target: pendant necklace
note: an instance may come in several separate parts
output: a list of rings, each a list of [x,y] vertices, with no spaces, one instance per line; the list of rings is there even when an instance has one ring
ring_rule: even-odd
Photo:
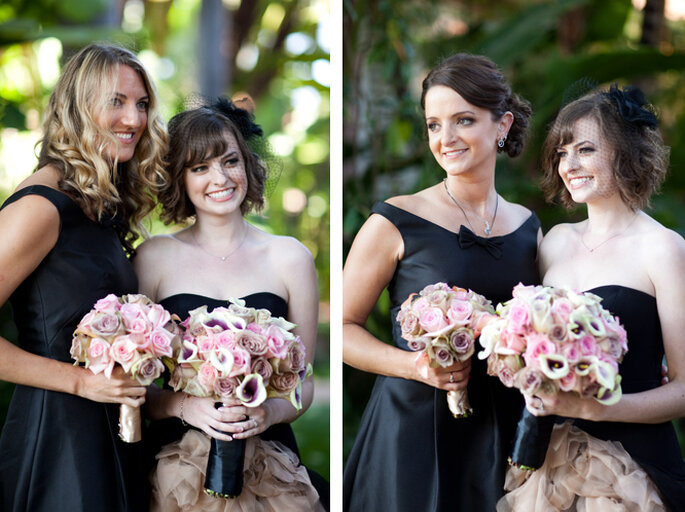
[[[473,210],[469,208],[485,225],[483,230],[486,235],[490,235],[495,222],[498,209],[498,193],[496,197],[495,207],[493,217],[491,223],[479,215]],[[476,231],[473,227],[464,209],[461,205],[451,193],[447,187],[446,178],[442,180],[447,194],[450,198],[459,208],[463,214],[467,222],[471,228],[474,232]]]
[[[234,248],[227,254],[223,256],[218,256],[210,252],[201,244],[200,244],[195,235],[195,224],[190,228],[191,236],[196,246],[200,248],[202,251],[211,256],[222,261],[225,261],[242,246],[245,241],[247,237],[247,232],[248,228],[246,226],[244,232],[243,237],[239,244]]]
[[[613,239],[619,236],[624,234],[630,228],[637,218],[640,212],[636,212],[633,218],[624,229],[617,233],[609,237],[597,245],[591,248],[586,244],[584,240],[584,236],[587,231],[587,228],[581,235],[580,239],[583,246],[591,253],[601,246]]]

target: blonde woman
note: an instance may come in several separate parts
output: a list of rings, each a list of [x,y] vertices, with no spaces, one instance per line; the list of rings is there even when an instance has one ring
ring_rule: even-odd
[[[98,299],[108,294],[136,293],[139,285],[127,256],[142,229],[141,219],[155,206],[151,194],[166,177],[160,160],[167,148],[166,130],[159,114],[155,89],[145,69],[132,52],[113,46],[93,44],[81,50],[67,63],[48,103],[37,170],[19,186],[0,211],[0,304],[10,299],[19,334],[17,346],[0,337],[0,379],[17,384],[0,440],[0,509],[4,511],[147,511],[146,479],[139,472],[138,444],[124,444],[118,437],[119,404],[142,405],[146,389],[116,369],[110,379],[73,365],[69,354],[74,327]]]

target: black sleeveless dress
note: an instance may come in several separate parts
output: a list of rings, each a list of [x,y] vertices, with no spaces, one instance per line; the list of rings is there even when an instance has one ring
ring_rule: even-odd
[[[147,450],[148,454],[147,461],[154,462],[155,456],[163,446],[181,439],[190,426],[184,426],[179,418],[168,418],[152,422],[146,436],[148,446]],[[166,310],[173,314],[177,314],[181,319],[185,319],[190,311],[199,307],[206,305],[210,311],[216,307],[227,306],[228,301],[187,293],[183,293],[170,296],[159,302]],[[259,292],[242,297],[248,307],[270,310],[272,316],[287,318],[288,314],[288,304],[282,297],[270,292]],[[284,445],[300,458],[297,442],[290,424],[285,423],[272,425],[258,436],[267,441],[277,441]],[[307,468],[307,472],[325,508],[328,509],[330,490],[328,482],[316,472]]]
[[[143,472],[141,443],[124,444],[118,437],[119,405],[98,403],[74,395],[19,385],[15,389],[0,440],[0,510],[11,512],[97,511],[114,512],[147,510],[149,500],[146,479]],[[10,197],[3,207],[29,194],[44,196],[58,208],[61,224],[57,243],[37,268],[16,290],[10,299],[19,334],[18,345],[24,350],[60,361],[71,363],[70,350],[73,332],[77,324],[99,299],[111,293],[118,295],[137,292],[137,279],[130,263],[124,253],[114,226],[110,223],[92,222],[67,195],[45,186],[36,185],[24,188]]]
[[[635,393],[659,387],[661,382],[661,365],[664,354],[664,349],[656,298],[638,290],[617,285],[606,285],[589,291],[603,298],[602,306],[618,317],[627,331],[629,349],[620,366],[622,393]],[[669,422],[658,424],[599,422],[575,420],[575,425],[594,437],[604,440],[618,441],[631,456],[648,474],[658,488],[665,503],[674,511],[685,511],[685,466],[673,424]]]
[[[343,509],[356,512],[375,511],[491,511],[502,494],[510,441],[524,403],[518,390],[505,388],[497,379],[487,376],[485,362],[474,357],[468,388],[469,399],[474,411],[471,417],[454,420],[447,407],[446,392],[415,381],[381,376],[377,378],[344,472]],[[517,283],[538,284],[536,267],[538,220],[534,213],[516,230],[507,235],[481,238],[463,226],[455,233],[387,203],[376,203],[371,212],[384,216],[396,226],[404,240],[404,254],[388,287],[392,306],[393,342],[400,348],[408,350],[395,317],[403,301],[412,293],[431,283],[442,282],[470,289],[487,297],[495,304],[510,298],[512,289]]]

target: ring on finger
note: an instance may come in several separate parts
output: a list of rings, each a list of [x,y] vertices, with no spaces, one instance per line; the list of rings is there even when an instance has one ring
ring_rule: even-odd
[[[450,372],[450,376],[449,381],[450,383],[454,383],[455,382],[454,377],[454,372]]]

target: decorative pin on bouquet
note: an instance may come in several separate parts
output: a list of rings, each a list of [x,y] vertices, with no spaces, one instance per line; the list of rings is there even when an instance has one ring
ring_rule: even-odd
[[[164,368],[162,359],[170,359],[177,355],[180,347],[180,339],[178,327],[174,322],[179,317],[173,316],[160,305],[154,303],[145,295],[131,294],[120,297],[110,294],[96,302],[93,309],[82,318],[74,333],[70,353],[76,364],[82,363],[95,374],[102,372],[110,379],[115,364],[120,365],[127,374],[144,386],[149,385],[160,376]],[[122,404],[120,408],[119,435],[124,442],[136,442],[141,440],[141,423],[139,407]]]
[[[279,317],[273,317],[267,309],[246,308],[243,300],[230,299],[228,307],[217,307],[208,313],[206,305],[189,312],[190,316],[180,324],[185,328],[181,352],[177,361],[168,361],[172,375],[169,383],[173,388],[198,397],[212,397],[218,402],[236,397],[245,407],[258,407],[269,397],[287,398],[298,411],[301,407],[301,383],[312,373],[311,365],[306,363],[304,345],[299,337],[291,332],[295,325]],[[215,497],[234,498],[242,491],[245,440],[234,438],[231,442],[212,439],[205,479],[205,492]]]
[[[593,398],[607,406],[619,402],[621,395],[619,364],[628,349],[625,330],[616,318],[600,305],[602,298],[589,292],[581,293],[566,289],[546,286],[526,286],[519,284],[513,290],[513,299],[497,306],[497,316],[482,329],[480,343],[485,349],[477,355],[481,359],[487,359],[488,374],[498,377],[505,386],[518,388],[524,395],[533,396],[539,392],[554,394],[561,392],[574,392],[585,398]],[[538,469],[542,464],[554,421],[554,416],[537,418],[525,410],[519,423],[510,462],[525,469]]]
[[[420,352],[420,357],[426,357],[431,367],[448,367],[457,362],[464,362],[473,355],[475,348],[475,340],[490,317],[494,315],[494,310],[489,300],[473,291],[455,287],[451,287],[444,283],[435,283],[427,286],[417,294],[411,294],[402,305],[397,317],[402,330],[402,336],[408,343],[410,350]],[[455,418],[467,417],[473,412],[468,399],[467,390],[447,391],[447,399],[449,408]]]

